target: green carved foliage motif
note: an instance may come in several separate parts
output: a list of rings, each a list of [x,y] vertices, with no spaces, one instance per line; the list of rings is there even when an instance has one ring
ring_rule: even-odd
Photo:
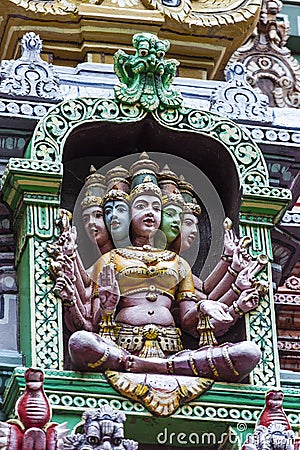
[[[133,35],[132,45],[136,50],[135,55],[129,55],[120,49],[114,56],[114,64],[115,72],[121,83],[115,86],[115,98],[119,103],[129,105],[139,104],[141,108],[147,111],[153,111],[160,107],[174,109],[179,108],[183,100],[179,91],[171,87],[171,85],[175,77],[179,63],[176,59],[164,60],[165,55],[170,45],[168,40],[160,40],[157,36],[147,33]]]

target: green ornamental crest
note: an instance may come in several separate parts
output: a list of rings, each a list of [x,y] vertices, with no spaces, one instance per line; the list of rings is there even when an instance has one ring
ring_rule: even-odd
[[[133,55],[129,55],[120,49],[114,56],[114,66],[115,72],[121,83],[115,86],[115,97],[118,102],[129,105],[139,104],[146,111],[154,111],[160,106],[169,109],[176,109],[180,107],[183,99],[179,91],[170,86],[175,77],[179,63],[176,59],[164,60],[164,57],[170,46],[169,40],[160,40],[157,36],[147,33],[133,35],[132,43],[137,52]]]

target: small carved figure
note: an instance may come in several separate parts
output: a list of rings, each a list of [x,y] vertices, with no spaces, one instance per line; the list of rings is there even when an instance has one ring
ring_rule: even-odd
[[[110,406],[106,405],[98,409],[84,412],[82,417],[84,421],[84,434],[77,434],[65,437],[63,444],[60,448],[60,450],[138,450],[138,444],[136,441],[124,438],[124,424],[126,420],[125,415],[121,412],[114,411]]]
[[[49,423],[51,416],[51,409],[47,398],[44,392],[43,387],[44,375],[42,371],[38,369],[28,368],[25,373],[26,387],[25,391],[16,404],[16,412],[19,420],[10,420],[6,423],[0,421],[0,448],[8,450],[58,450],[61,440],[68,432],[65,423],[59,425],[55,423]]]
[[[283,410],[282,404],[283,402],[284,396],[281,390],[273,389],[266,394],[266,404],[255,428],[253,436],[248,436],[247,440],[244,444],[242,450],[294,450],[294,445],[295,437],[290,425],[287,417]]]
[[[160,104],[167,108],[179,108],[183,100],[181,94],[171,85],[175,77],[177,68],[179,64],[177,60],[172,59],[168,60],[164,60],[165,53],[168,51],[170,44],[168,40],[160,40],[157,36],[147,33],[133,35],[132,43],[137,52],[133,55],[128,55],[122,50],[117,51],[114,56],[115,67],[115,71],[121,83],[115,86],[115,96],[117,101],[125,104],[132,105],[138,102],[145,111],[152,111],[158,108]]]

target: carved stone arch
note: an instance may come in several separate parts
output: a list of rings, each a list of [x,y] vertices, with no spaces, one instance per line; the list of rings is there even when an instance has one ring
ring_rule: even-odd
[[[63,151],[66,140],[75,128],[86,123],[97,121],[110,123],[111,122],[120,124],[140,121],[146,117],[147,113],[138,108],[127,108],[109,99],[102,99],[80,98],[65,101],[53,108],[39,123],[36,128],[30,145],[25,155],[29,159],[61,163],[63,156]],[[264,158],[259,148],[247,133],[239,126],[233,122],[216,114],[189,108],[181,108],[177,110],[154,111],[153,118],[164,127],[178,132],[183,131],[197,133],[207,136],[221,143],[231,156],[235,164],[241,184],[253,184],[261,186],[269,186],[268,172]]]
[[[241,197],[244,184],[268,186],[268,174],[264,158],[259,148],[244,130],[233,122],[217,114],[188,108],[181,108],[177,110],[156,110],[152,113],[148,114],[137,107],[127,108],[110,99],[79,98],[74,100],[67,100],[56,106],[41,120],[36,128],[26,155],[29,159],[59,164],[75,157],[90,156],[92,163],[99,149],[102,155],[110,155],[111,159],[146,150],[169,153],[173,155],[181,156],[196,165],[210,180],[217,191],[224,209],[219,214],[230,216],[238,228]],[[221,251],[208,247],[198,262],[198,273],[202,268],[205,260],[204,272],[206,276],[216,263]],[[203,228],[204,234],[209,240],[215,236],[211,234],[210,225],[217,217],[207,217],[207,221]],[[71,210],[75,200],[76,184],[71,201],[63,202],[63,206]],[[83,180],[88,172],[88,166],[79,178]],[[209,251],[214,257],[210,264],[207,256]],[[222,220],[217,220],[216,227],[222,227]],[[185,148],[190,150],[184,152]]]
[[[17,261],[20,275],[20,302],[30,306],[30,327],[22,329],[21,351],[28,355],[26,365],[35,365],[41,368],[63,370],[62,305],[53,293],[53,282],[49,274],[49,268],[45,262],[49,257],[46,249],[56,238],[57,230],[54,225],[59,213],[61,188],[63,175],[63,159],[72,146],[77,133],[95,126],[104,127],[112,125],[124,129],[143,128],[144,124],[151,123],[158,132],[164,129],[165,137],[174,135],[174,142],[182,136],[191,140],[195,135],[204,142],[211,141],[214,145],[205,149],[207,155],[217,147],[227,158],[226,162],[234,168],[242,190],[242,199],[240,213],[240,235],[251,235],[253,242],[251,251],[254,256],[262,252],[272,257],[270,230],[274,222],[280,218],[290,199],[290,191],[282,189],[270,187],[266,165],[260,150],[244,129],[233,122],[214,113],[181,107],[177,110],[157,110],[151,113],[144,112],[136,105],[128,107],[109,99],[97,99],[81,98],[65,101],[53,108],[38,124],[24,159],[11,159],[2,180],[4,198],[15,212],[15,220],[18,237],[18,252]],[[272,308],[271,292],[257,309],[246,317],[247,338],[257,343],[263,352],[262,361],[253,372],[251,380],[255,385],[276,384],[278,375],[275,369],[277,354],[275,350],[274,312]]]

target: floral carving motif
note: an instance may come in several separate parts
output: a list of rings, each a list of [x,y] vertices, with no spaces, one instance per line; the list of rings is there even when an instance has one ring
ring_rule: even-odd
[[[296,291],[300,290],[300,278],[296,276],[292,275],[287,279],[285,283],[287,288],[291,289],[292,290]]]
[[[48,14],[53,14],[64,15],[69,13],[73,13],[77,12],[77,7],[74,1],[70,0],[13,0],[9,0],[17,5],[29,10],[37,13],[40,12]]]
[[[24,34],[21,44],[22,56],[17,60],[3,60],[0,65],[0,93],[10,95],[30,96],[56,100],[60,100],[62,96],[60,92],[58,75],[54,72],[52,67],[41,59],[40,54],[42,47],[42,42],[39,36],[32,32]]]
[[[298,62],[291,56],[291,52],[285,46],[289,33],[289,26],[284,23],[278,24],[276,17],[280,11],[283,3],[277,0],[274,1],[264,0],[262,7],[258,24],[255,31],[248,41],[233,54],[227,66],[237,61],[245,64],[247,70],[248,82],[254,87],[259,87],[264,93],[268,95],[270,102],[270,106],[299,108],[300,104],[300,67]],[[268,83],[263,82],[268,79]]]
[[[255,120],[265,122],[272,122],[273,117],[271,111],[268,107],[269,101],[267,96],[255,91],[246,80],[246,70],[244,65],[240,63],[235,63],[227,69],[226,76],[227,84],[223,87],[219,87],[212,93],[210,101],[211,103],[210,110],[218,113],[232,119],[247,120]]]

